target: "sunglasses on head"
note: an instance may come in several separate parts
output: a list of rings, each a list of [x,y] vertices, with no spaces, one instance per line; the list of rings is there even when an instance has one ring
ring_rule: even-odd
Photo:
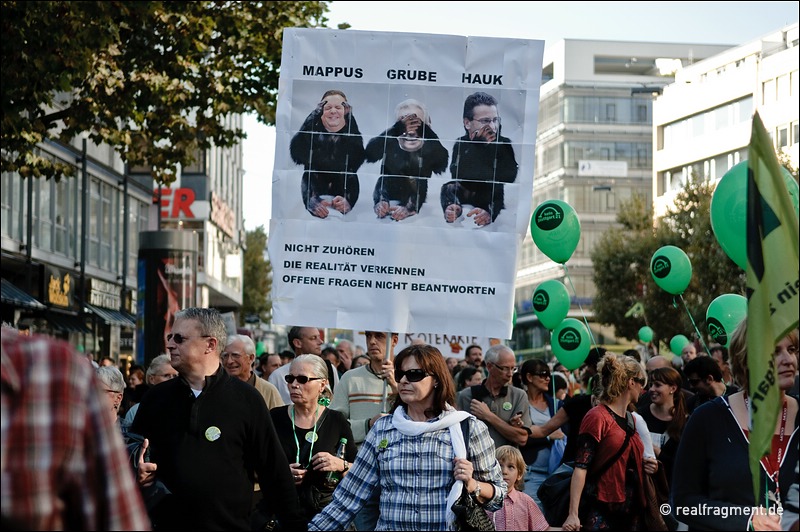
[[[181,335],[180,333],[169,333],[166,337],[167,341],[173,341],[179,345],[185,341],[194,338],[210,338],[210,335],[202,335],[194,337]]]
[[[291,384],[295,382],[295,380],[300,384],[305,384],[310,381],[317,380],[321,380],[321,378],[315,377],[308,377],[304,375],[300,375],[296,376],[291,374],[288,374],[284,376],[286,383]]]
[[[408,382],[419,382],[428,376],[429,376],[424,370],[420,369],[412,369],[408,370],[399,370],[395,371],[395,377],[398,383],[404,376]]]

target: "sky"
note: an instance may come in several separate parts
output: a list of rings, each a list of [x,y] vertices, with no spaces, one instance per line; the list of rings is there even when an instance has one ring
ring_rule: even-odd
[[[563,39],[742,45],[788,25],[799,21],[800,4],[796,1],[739,2],[734,1],[652,2],[582,2],[430,1],[380,2],[331,1],[328,27],[336,28],[339,23],[348,22],[353,30],[405,32],[544,40],[546,48]],[[246,116],[244,122],[248,137],[244,142],[244,191],[243,210],[245,230],[253,230],[262,225],[268,233],[271,214],[271,187],[275,141],[274,128],[258,123],[254,117]]]

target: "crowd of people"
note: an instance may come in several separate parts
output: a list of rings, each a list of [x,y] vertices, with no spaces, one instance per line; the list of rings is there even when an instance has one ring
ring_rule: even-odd
[[[346,339],[325,346],[320,329],[303,325],[288,329],[289,350],[257,356],[254,341],[247,335],[228,335],[220,313],[213,309],[189,308],[179,311],[167,340],[167,353],[154,358],[146,367],[131,367],[127,377],[114,365],[90,365],[61,341],[23,336],[3,328],[3,525],[13,530],[72,528],[114,529],[357,530],[456,530],[453,504],[464,491],[482,508],[497,530],[693,530],[798,530],[798,330],[777,342],[773,355],[780,393],[780,410],[770,453],[761,462],[762,497],[754,498],[748,456],[750,413],[748,406],[747,319],[733,333],[729,348],[711,346],[716,355],[686,348],[683,357],[659,356],[642,349],[617,354],[598,346],[591,349],[581,367],[571,371],[555,360],[519,360],[508,345],[468,346],[462,359],[446,356],[433,346],[414,343],[397,352],[398,334],[365,330],[365,349]],[[567,464],[572,468],[568,510],[560,518],[539,498],[539,486]],[[62,369],[45,382],[28,367],[35,361]],[[665,479],[667,495],[652,492],[656,477]],[[69,438],[56,435],[71,418]],[[670,513],[653,507],[657,502],[669,504]]]

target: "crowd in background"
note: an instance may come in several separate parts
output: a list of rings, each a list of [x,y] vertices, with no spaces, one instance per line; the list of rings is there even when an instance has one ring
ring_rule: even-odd
[[[595,346],[580,367],[570,371],[555,358],[519,360],[508,345],[466,346],[462,357],[440,353],[435,347],[413,344],[394,354],[398,336],[368,330],[366,350],[345,339],[326,345],[315,327],[292,327],[288,335],[291,349],[257,356],[252,338],[218,331],[215,310],[183,310],[168,341],[169,353],[154,358],[146,367],[130,365],[125,373],[106,359],[92,364],[101,402],[121,437],[108,451],[128,464],[141,491],[126,508],[114,507],[128,518],[111,522],[135,530],[143,521],[128,514],[145,511],[148,525],[157,530],[193,525],[253,529],[292,524],[302,529],[432,529],[453,527],[452,503],[462,487],[481,504],[497,530],[594,529],[712,529],[797,530],[797,453],[798,341],[797,329],[776,345],[774,356],[782,402],[772,455],[762,460],[763,499],[754,504],[747,454],[750,417],[747,402],[746,318],[727,347],[690,342],[679,356],[657,354],[649,344],[617,354]],[[666,479],[669,505],[782,508],[782,515],[667,515],[653,523],[653,494],[646,491],[655,477]],[[565,464],[572,468],[573,494],[566,516],[554,517],[554,510],[539,498],[539,487]],[[252,431],[255,418],[260,430],[239,443],[245,456],[269,453],[258,460],[245,459],[240,473],[231,473],[231,461],[217,456],[212,442]],[[3,521],[14,529],[32,523],[43,530],[64,522],[34,515],[38,509],[8,516],[3,493]],[[200,511],[188,496],[207,498],[228,475],[226,494]],[[6,418],[6,356],[15,352],[11,331],[3,330],[4,414]],[[197,427],[194,411],[203,403],[210,424]],[[193,469],[222,460],[212,477]],[[229,412],[224,425],[208,413]],[[196,444],[176,443],[187,435],[198,439]],[[295,488],[287,495],[276,495],[281,486]]]

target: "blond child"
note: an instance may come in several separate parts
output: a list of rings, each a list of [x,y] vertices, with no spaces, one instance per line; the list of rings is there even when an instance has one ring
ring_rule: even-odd
[[[518,448],[508,445],[503,445],[496,450],[496,457],[501,467],[503,478],[509,487],[501,509],[495,512],[486,512],[494,523],[497,531],[512,531],[516,530],[533,531],[553,530],[549,525],[540,509],[531,497],[522,491],[524,484],[524,474],[526,467],[524,459]]]

